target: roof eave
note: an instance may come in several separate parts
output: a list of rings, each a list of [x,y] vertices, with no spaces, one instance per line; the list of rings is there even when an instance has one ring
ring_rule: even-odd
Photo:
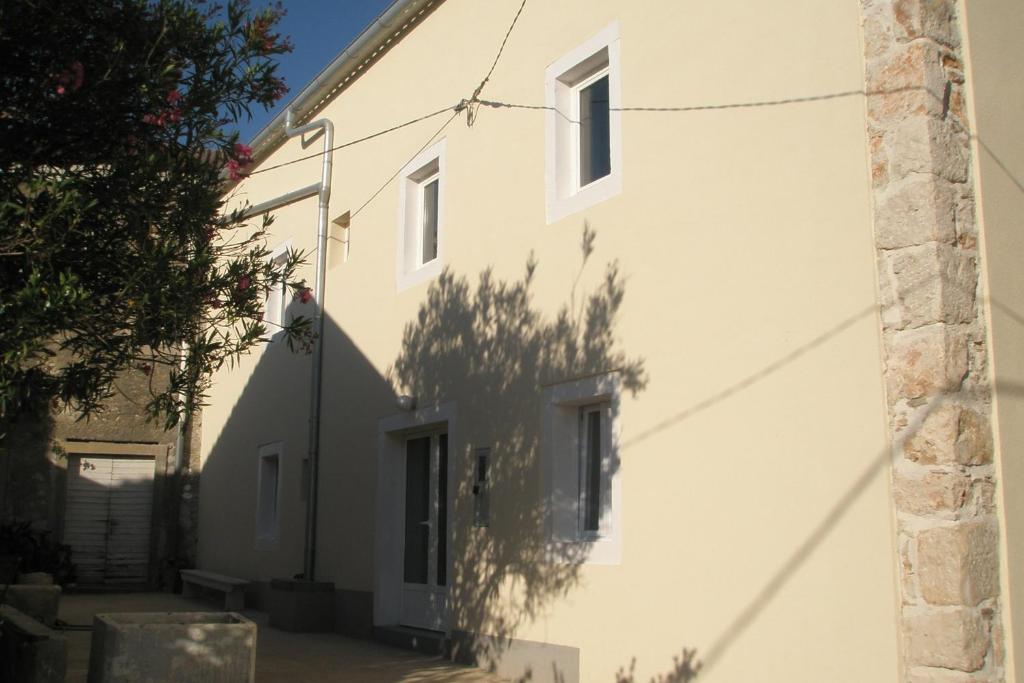
[[[367,67],[384,52],[392,47],[424,14],[444,0],[394,0],[391,5],[374,20],[265,126],[257,134],[249,144],[253,151],[254,162],[259,163],[272,153],[284,140],[284,126],[287,110],[292,109],[296,123],[303,123],[326,104],[335,94],[364,72]]]

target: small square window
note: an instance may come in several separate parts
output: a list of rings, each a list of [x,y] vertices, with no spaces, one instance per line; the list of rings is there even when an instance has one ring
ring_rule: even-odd
[[[621,101],[619,37],[617,24],[612,24],[596,36],[549,66],[545,72],[546,111],[546,215],[549,224],[607,199],[622,191]]]
[[[415,158],[400,174],[397,270],[397,283],[399,291],[434,277],[440,273],[443,254],[444,232],[443,220],[444,215],[445,171],[444,140]]]

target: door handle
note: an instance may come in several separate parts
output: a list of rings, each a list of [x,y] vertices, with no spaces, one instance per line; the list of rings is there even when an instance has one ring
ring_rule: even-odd
[[[431,522],[429,521],[420,521],[419,524],[422,525],[429,527],[431,526]]]

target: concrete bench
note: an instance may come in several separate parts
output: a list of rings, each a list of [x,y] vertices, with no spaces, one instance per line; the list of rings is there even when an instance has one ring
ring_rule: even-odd
[[[197,597],[200,593],[199,587],[211,589],[225,593],[225,611],[238,611],[244,609],[244,590],[249,582],[245,580],[201,570],[189,569],[182,569],[180,573],[182,581],[182,595],[186,597]]]

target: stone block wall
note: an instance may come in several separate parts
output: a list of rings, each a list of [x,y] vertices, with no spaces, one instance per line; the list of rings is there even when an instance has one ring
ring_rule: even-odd
[[[1004,668],[999,571],[999,523],[996,513],[987,326],[982,305],[984,284],[980,276],[969,123],[965,105],[965,81],[957,4],[952,0],[862,0],[867,118],[884,363],[892,453],[892,489],[896,520],[901,602],[899,609],[903,681],[1003,681]]]

